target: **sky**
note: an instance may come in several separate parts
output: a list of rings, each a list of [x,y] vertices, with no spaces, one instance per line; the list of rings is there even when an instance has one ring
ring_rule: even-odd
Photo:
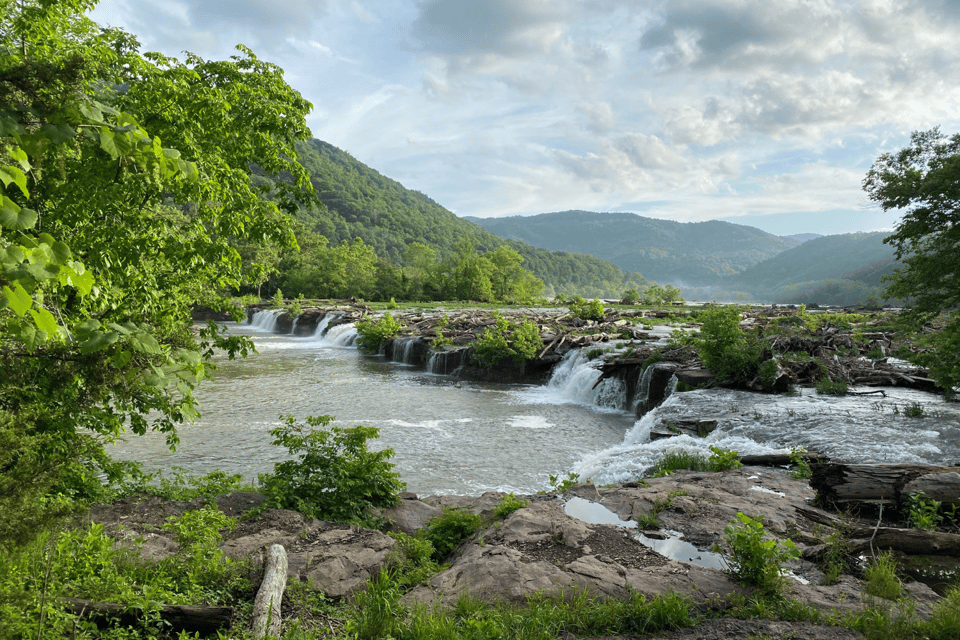
[[[137,36],[143,49],[180,57],[185,50],[208,59],[226,59],[240,42],[285,70],[285,80],[315,106],[307,121],[315,137],[339,147],[381,173],[427,195],[460,216],[496,217],[568,210],[624,211],[687,223],[715,219],[753,226],[778,235],[805,233],[833,234],[893,229],[901,214],[879,210],[862,192],[861,182],[878,155],[907,146],[911,132],[937,127],[950,135],[960,130],[960,0],[227,0],[103,0],[89,15],[100,24],[123,28]]]

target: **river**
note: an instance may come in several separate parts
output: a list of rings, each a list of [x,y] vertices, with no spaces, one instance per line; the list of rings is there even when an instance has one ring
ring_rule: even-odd
[[[712,445],[735,449],[742,453],[770,453],[799,445],[850,462],[899,462],[951,464],[960,460],[960,407],[932,394],[897,388],[885,388],[886,396],[817,396],[812,389],[802,389],[798,396],[776,396],[717,389],[672,394],[663,405],[640,419],[617,403],[618,390],[604,385],[592,388],[599,374],[586,359],[572,352],[549,383],[541,386],[476,383],[427,373],[420,369],[363,355],[352,345],[351,325],[343,325],[318,338],[301,338],[271,333],[269,325],[229,325],[231,333],[251,335],[259,352],[243,360],[218,359],[219,372],[196,389],[203,416],[194,423],[181,426],[179,451],[170,452],[159,434],[129,438],[108,447],[115,458],[139,460],[148,471],[178,466],[198,476],[217,469],[254,479],[288,457],[286,450],[271,445],[270,429],[280,425],[279,415],[333,415],[337,426],[364,425],[379,428],[382,437],[370,443],[371,449],[393,448],[395,465],[410,490],[422,495],[447,494],[477,495],[485,491],[535,492],[549,488],[549,476],[574,472],[601,485],[635,479],[665,451],[679,446],[704,452]],[[718,418],[719,429],[705,438],[677,437],[650,443],[649,430],[657,421],[685,418]],[[908,417],[903,410],[916,404],[923,408],[924,417]]]

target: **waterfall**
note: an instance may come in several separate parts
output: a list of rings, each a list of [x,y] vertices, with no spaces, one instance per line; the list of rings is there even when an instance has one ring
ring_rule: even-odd
[[[317,323],[314,333],[312,337],[318,339],[323,337],[327,332],[330,322],[335,319],[339,318],[343,315],[339,313],[325,313],[323,318]]]
[[[258,331],[273,333],[275,331],[278,318],[283,312],[282,310],[266,309],[256,310],[249,318],[249,324]]]
[[[339,347],[351,347],[355,345],[358,334],[354,323],[347,323],[331,327],[322,337],[321,342],[324,346]]]
[[[414,362],[413,354],[415,354],[415,347],[419,338],[415,337],[410,337],[406,338],[401,338],[396,340],[393,346],[393,360],[405,364],[411,365],[416,364],[421,364],[418,362]]]
[[[638,381],[631,410],[639,416],[642,416],[671,397],[677,386],[678,380],[674,372],[674,365],[656,363],[648,366],[643,372]]]
[[[299,316],[298,316],[293,319],[292,326],[290,331],[290,335],[296,335],[296,329],[299,318]]]
[[[582,350],[570,350],[556,367],[547,386],[569,401],[614,409],[625,409],[626,397],[626,387],[621,379],[612,377],[599,381],[601,373]]]
[[[632,408],[632,412],[637,412],[641,406],[645,406],[649,399],[650,383],[654,370],[654,365],[648,365],[639,378]]]
[[[426,364],[426,371],[432,374],[458,376],[460,371],[466,364],[468,349],[464,348],[449,348],[439,351],[431,351]]]

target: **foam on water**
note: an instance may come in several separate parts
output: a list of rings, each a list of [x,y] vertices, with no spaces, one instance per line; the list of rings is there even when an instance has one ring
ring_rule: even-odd
[[[510,418],[507,423],[509,426],[520,429],[549,429],[556,426],[543,417],[535,415],[518,415]]]
[[[586,453],[572,471],[599,484],[624,482],[639,477],[668,451],[687,450],[709,457],[711,445],[737,451],[742,455],[782,453],[797,445],[827,455],[834,459],[857,463],[888,462],[949,465],[960,459],[960,406],[928,393],[899,388],[885,388],[886,397],[866,396],[821,396],[806,388],[797,396],[759,394],[721,389],[703,390],[674,394],[661,405],[636,422],[620,444],[601,451]],[[651,428],[661,422],[679,421],[683,419],[716,419],[719,427],[703,439],[682,435],[655,441],[650,440]],[[922,404],[925,417],[907,417],[903,410],[916,402]]]

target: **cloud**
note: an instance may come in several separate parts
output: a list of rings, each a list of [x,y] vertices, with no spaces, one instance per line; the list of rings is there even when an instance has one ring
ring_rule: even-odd
[[[274,52],[285,49],[290,38],[308,38],[315,24],[324,14],[328,0],[285,0],[282,4],[266,0],[135,0],[111,0],[93,12],[94,17],[105,22],[119,25],[139,35],[145,34],[144,43],[147,47],[164,48],[168,54],[186,50],[206,55],[219,55],[241,42],[259,51]]]
[[[442,55],[466,56],[491,55],[511,57],[547,50],[557,41],[568,2],[549,0],[426,0],[419,5],[420,13],[412,25],[411,34],[426,52]]]

